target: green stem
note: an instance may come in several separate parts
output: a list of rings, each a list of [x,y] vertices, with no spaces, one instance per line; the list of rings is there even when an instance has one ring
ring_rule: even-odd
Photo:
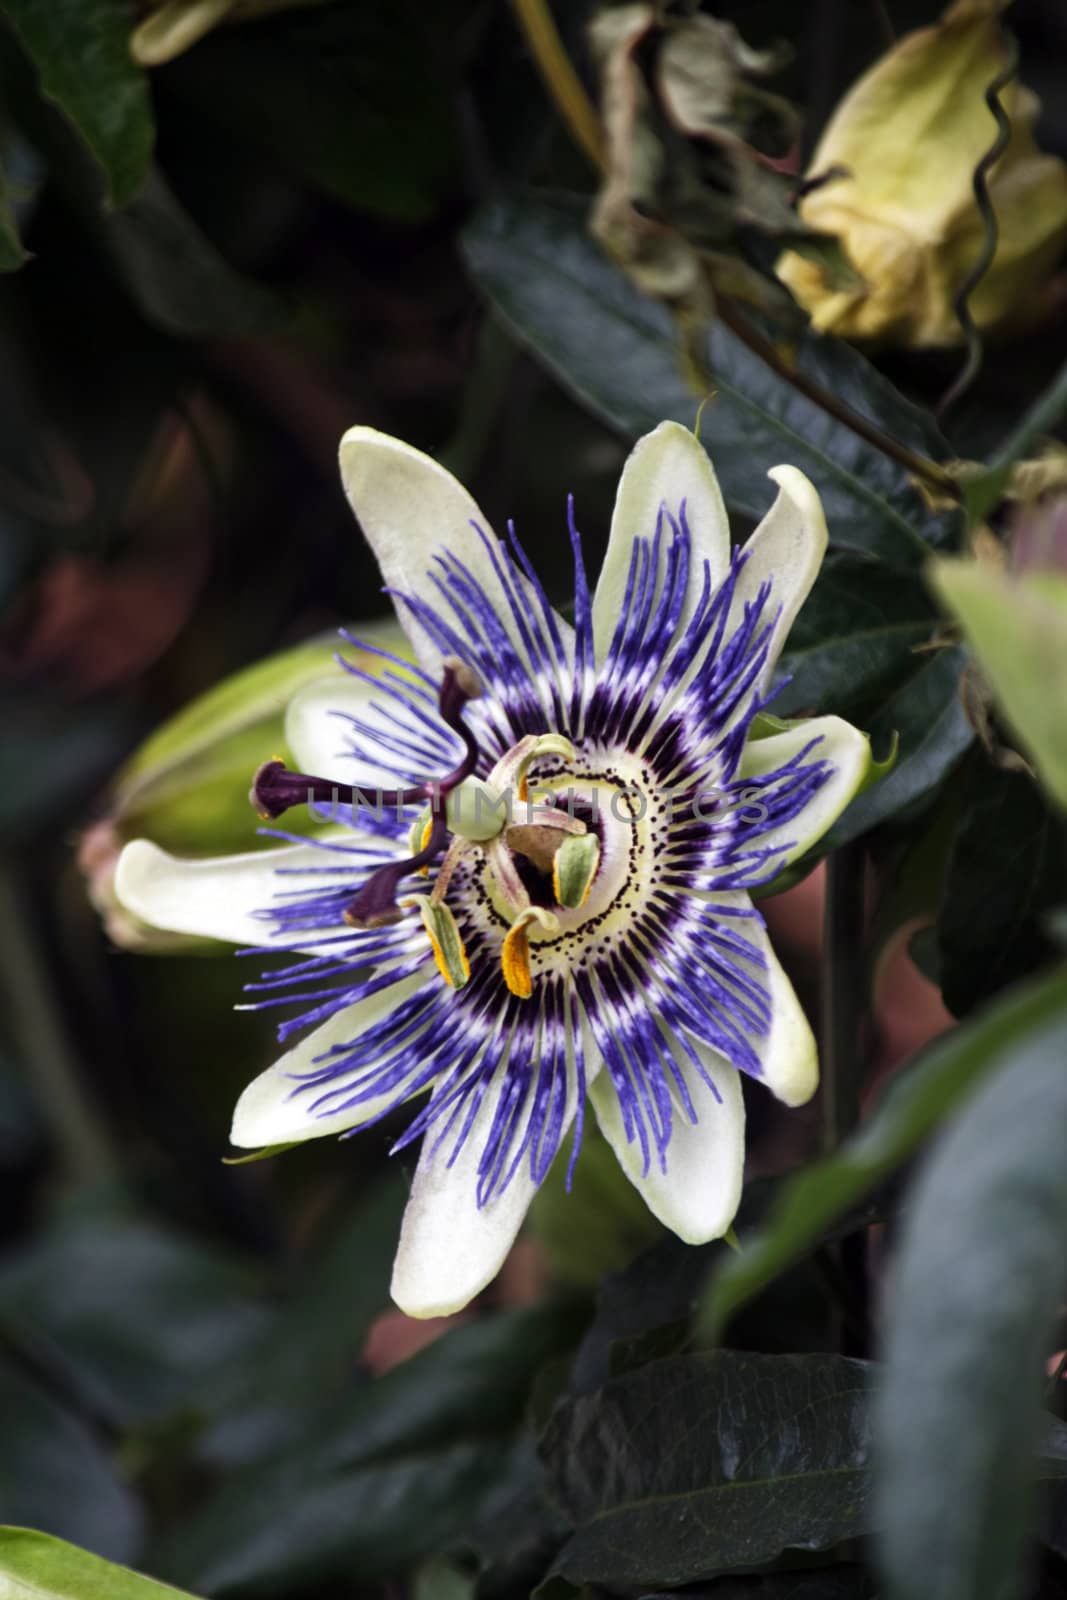
[[[110,1142],[86,1094],[45,958],[38,942],[32,920],[26,913],[11,863],[0,863],[0,927],[3,931],[2,969],[6,1016],[19,1067],[27,1074],[38,1102],[49,1122],[71,1179],[80,1184],[96,1184],[115,1179],[119,1166]]]

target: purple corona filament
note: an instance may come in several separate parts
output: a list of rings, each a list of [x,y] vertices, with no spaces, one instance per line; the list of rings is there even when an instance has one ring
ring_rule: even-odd
[[[467,751],[458,765],[441,778],[399,790],[375,791],[378,804],[397,808],[425,801],[430,805],[432,824],[428,841],[418,853],[402,862],[390,862],[377,870],[344,909],[343,918],[348,925],[362,930],[383,927],[400,920],[402,914],[395,902],[396,889],[406,875],[430,864],[446,846],[448,835],[444,806],[446,796],[474,772],[480,757],[479,745],[461,715],[468,700],[481,696],[481,686],[475,674],[457,658],[445,658],[438,700],[442,721],[462,738]],[[266,820],[275,820],[297,804],[356,805],[361,792],[358,787],[286,769],[285,763],[275,759],[262,765],[255,775],[249,798],[256,812]]]

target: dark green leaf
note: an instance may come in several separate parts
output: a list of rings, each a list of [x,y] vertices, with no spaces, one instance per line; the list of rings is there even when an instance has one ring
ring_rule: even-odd
[[[104,173],[111,201],[119,207],[135,197],[146,177],[154,141],[154,124],[147,80],[130,55],[131,7],[124,0],[4,0],[0,10],[10,20],[39,75],[42,92],[60,108],[92,153]]]
[[[124,1426],[160,1417],[173,1410],[197,1405],[213,1372],[251,1347],[264,1326],[267,1311],[249,1298],[249,1274],[201,1244],[146,1221],[81,1206],[0,1271],[0,1326],[17,1344],[62,1373],[93,1410]]]
[[[901,1239],[889,1309],[884,1392],[878,1405],[879,1459],[878,1505],[882,1560],[895,1600],[1005,1600],[1016,1594],[1033,1487],[1032,1453],[1042,1440],[1041,1401],[1053,1319],[1061,1298],[1067,1243],[1067,1167],[1062,1133],[1067,1122],[1067,978],[1062,973],[1045,991],[1053,998],[1042,1016],[1020,1023],[1000,1043],[989,1075],[932,1153],[915,1189]],[[1057,1423],[1045,1427],[1045,1447],[1060,1475],[1067,1471],[1066,1428]],[[973,1025],[959,1031],[974,1044],[980,1030]]]
[[[508,1496],[516,1457],[522,1447],[511,1440],[483,1438],[346,1471],[319,1482],[294,1482],[284,1501],[250,1527],[243,1523],[205,1546],[196,1522],[158,1558],[163,1572],[196,1572],[191,1582],[214,1596],[240,1591],[260,1595],[291,1594],[296,1586],[333,1577],[367,1580],[406,1570],[423,1558],[458,1546],[474,1520],[494,1516]]]
[[[1025,774],[995,770],[983,761],[975,764],[955,836],[938,927],[939,967],[944,1002],[961,1017],[994,993],[1051,960],[1056,950],[1044,927],[1045,914],[1067,899],[1067,841],[1061,817],[1051,811],[1035,782]]]
[[[192,338],[216,336],[243,337],[275,330],[289,315],[280,297],[239,273],[228,264],[179,204],[157,171],[148,174],[143,193],[124,209],[100,221],[103,242],[145,316],[169,333]]]
[[[588,1392],[628,1366],[639,1364],[630,1356],[647,1355],[651,1337],[663,1332],[666,1345],[688,1339],[693,1311],[699,1303],[711,1272],[737,1255],[724,1239],[695,1248],[668,1234],[620,1273],[607,1276],[600,1287],[595,1315],[578,1350],[571,1384],[574,1393]],[[789,1303],[769,1305],[757,1350],[797,1350],[798,1319],[806,1312],[803,1302],[808,1285],[799,1275],[791,1275],[782,1289],[782,1299]],[[758,1179],[746,1184],[735,1226],[742,1253],[760,1229],[782,1186],[779,1180]],[[879,1218],[876,1208],[869,1204],[834,1218],[811,1246],[848,1236]]]
[[[535,1373],[547,1361],[569,1349],[579,1333],[581,1312],[565,1306],[505,1314],[455,1329],[381,1379],[351,1388],[310,1413],[304,1439],[275,1458],[233,1475],[208,1505],[161,1547],[157,1566],[176,1581],[211,1590],[247,1585],[267,1591],[283,1558],[288,1577],[374,1564],[375,1570],[408,1568],[412,1561],[441,1549],[482,1515],[498,1512],[522,1481],[522,1461],[507,1437],[520,1421]],[[417,1495],[427,1495],[426,1524]],[[410,1505],[419,1503],[419,1517],[413,1525]]]
[[[419,221],[435,213],[456,175],[456,143],[452,105],[447,83],[426,34],[430,18],[425,7],[338,5],[293,11],[238,30],[220,29],[161,74],[163,84],[187,95],[202,116],[228,141],[249,141],[267,150],[274,160],[350,204],[405,221]]]
[[[496,204],[478,216],[465,235],[466,255],[476,279],[518,333],[584,402],[628,435],[637,436],[668,417],[693,426],[702,394],[692,392],[682,376],[676,339],[666,311],[644,299],[586,235],[584,205],[565,199],[540,197]],[[712,334],[708,358],[716,390],[701,419],[701,431],[731,509],[755,518],[765,513],[773,497],[767,469],[786,461],[806,471],[823,497],[832,541],[899,566],[915,566],[929,546],[952,540],[953,521],[929,513],[902,468],[780,378],[719,324]],[[927,415],[908,403],[856,352],[829,339],[804,336],[796,353],[797,368],[913,449],[930,457],[951,453]]]
[[[577,1531],[560,1553],[554,1570],[570,1581],[629,1587],[652,1582],[675,1586],[733,1568],[762,1564],[790,1548],[825,1549],[866,1530],[869,1469],[868,1367],[838,1356],[770,1356],[723,1351],[663,1360],[607,1383],[602,1389],[559,1406],[540,1446],[554,1494]]]
[[[27,1528],[0,1527],[0,1591],[11,1600],[104,1600],[194,1600],[189,1595],[129,1569],[104,1560],[73,1544]]]
[[[529,1594],[549,1567],[571,1530],[547,1499],[532,1439],[527,1434],[525,1454],[518,1458],[525,1468],[524,1475],[517,1472],[513,1492],[509,1500],[495,1508],[493,1517],[471,1527],[468,1541],[478,1557],[477,1600],[512,1600],[517,1594]]]
[[[871,720],[868,728],[876,755],[883,756],[890,748],[894,734],[899,735],[898,757],[891,773],[857,796],[819,845],[820,854],[834,849],[896,815],[906,807],[929,798],[956,765],[975,737],[960,700],[959,685],[965,658],[962,649],[948,648],[914,658],[918,663],[914,671]]]
[[[1067,988],[1067,980],[1058,974],[1008,995],[983,1015],[930,1046],[894,1078],[863,1129],[829,1157],[807,1168],[782,1186],[765,1229],[739,1253],[726,1260],[713,1279],[700,1317],[703,1336],[717,1339],[736,1310],[807,1250],[832,1222],[853,1207],[916,1152],[924,1140],[969,1095],[986,1074],[1001,1064],[1016,1040],[1042,1028],[1059,1015]]]
[[[913,650],[930,638],[935,614],[920,580],[908,574],[890,572],[870,561],[839,555],[826,561],[791,631],[779,667],[780,676],[790,680],[774,700],[774,712],[783,717],[830,712],[843,715],[879,702],[919,665]]]
[[[31,1526],[86,1546],[113,1560],[129,1560],[135,1556],[141,1544],[141,1514],[136,1501],[120,1477],[110,1457],[84,1422],[49,1395],[38,1383],[13,1365],[0,1359],[0,1415],[3,1419],[3,1442],[0,1451],[0,1522]]]

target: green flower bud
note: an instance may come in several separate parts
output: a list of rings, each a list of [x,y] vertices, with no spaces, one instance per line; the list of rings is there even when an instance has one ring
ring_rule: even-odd
[[[341,642],[333,631],[269,657],[234,674],[192,701],[149,736],[116,775],[106,815],[86,831],[79,845],[79,864],[87,880],[88,892],[115,943],[124,948],[165,953],[215,945],[140,925],[115,899],[112,886],[115,863],[125,842],[141,837],[178,854],[220,854],[256,848],[262,823],[247,800],[249,781],[259,765],[274,755],[288,759],[284,733],[285,710],[292,696],[305,685],[339,670],[334,660]],[[359,626],[357,634],[399,655],[409,651],[395,623]],[[381,659],[345,646],[344,655],[371,673],[381,669]],[[312,815],[298,810],[286,819],[286,831],[311,831],[317,826]]]

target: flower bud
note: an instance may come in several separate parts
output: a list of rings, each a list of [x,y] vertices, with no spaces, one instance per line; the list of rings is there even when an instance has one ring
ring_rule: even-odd
[[[246,798],[250,777],[263,760],[275,754],[285,757],[284,719],[289,700],[302,686],[339,671],[335,658],[343,641],[332,631],[246,667],[198,697],[155,731],[126,762],[115,778],[106,814],[85,831],[79,843],[78,858],[91,899],[114,942],[123,948],[166,953],[207,943],[145,927],[120,906],[113,892],[114,868],[123,845],[135,836],[180,854],[219,854],[257,848],[260,823]],[[372,624],[357,628],[356,634],[394,653],[408,655],[408,648],[395,625]],[[381,659],[352,647],[343,647],[344,657],[372,673],[382,668]],[[314,817],[299,810],[284,821],[287,832],[313,830]]]
[[[853,85],[833,115],[814,154],[809,179],[828,178],[804,197],[799,208],[805,224],[836,237],[861,281],[850,286],[829,278],[818,262],[789,251],[779,259],[777,274],[808,312],[816,329],[852,339],[879,339],[916,347],[949,346],[965,337],[952,302],[981,253],[987,229],[972,191],[975,169],[996,138],[997,127],[984,95],[1005,66],[1008,46],[996,18],[1004,0],[957,0],[938,24],[907,35]],[[968,299],[969,310],[979,329],[1034,313],[1034,297],[1050,275],[1067,240],[1067,165],[1037,148],[1032,131],[1040,103],[1014,77],[998,94],[1012,129],[1009,146],[987,176],[988,195],[997,220],[997,244],[992,263]]]

